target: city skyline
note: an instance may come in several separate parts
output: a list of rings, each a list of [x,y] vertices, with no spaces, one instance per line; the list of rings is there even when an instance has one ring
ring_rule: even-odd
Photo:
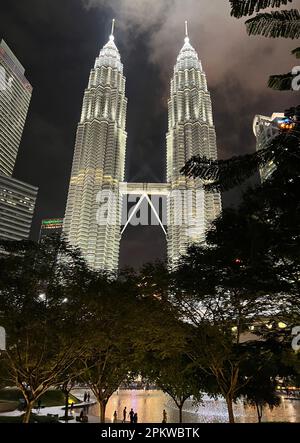
[[[29,78],[36,89],[25,130],[17,165],[17,174],[22,180],[32,177],[30,181],[41,188],[32,236],[37,239],[41,218],[63,216],[73,151],[76,120],[79,120],[80,104],[91,61],[108,32],[111,13],[107,8],[85,11],[78,2],[67,2],[60,11],[60,19],[52,20],[51,26],[47,18],[44,29],[32,23],[35,15],[42,10],[34,10],[29,26],[9,27],[10,22],[19,12],[20,5],[13,1],[8,5],[3,5],[6,24],[0,22],[1,34],[21,57],[22,63],[26,65]],[[129,36],[134,37],[131,32],[122,29],[117,42],[121,46],[128,82],[128,96],[132,104],[128,117],[128,147],[127,176],[129,181],[142,181],[161,182],[164,178],[164,161],[166,122],[166,102],[168,93],[165,84],[161,79],[161,70],[154,64],[149,62],[149,49],[147,45],[148,30],[139,33],[131,43],[131,50],[124,45]],[[286,108],[297,99],[289,93],[278,94],[265,88],[266,72],[257,68],[258,95],[255,99],[246,94],[248,80],[239,76],[239,66],[235,66],[237,82],[225,80],[215,72],[213,54],[209,54],[207,46],[201,46],[208,41],[208,30],[202,27],[197,33],[202,32],[206,39],[193,39],[203,62],[208,76],[208,82],[214,84],[211,88],[220,156],[224,157],[255,150],[255,139],[252,132],[253,115],[260,114],[268,115]],[[129,228],[121,243],[121,262],[137,265],[145,261],[163,257],[165,249],[165,239],[159,228],[146,229],[142,228]],[[253,55],[253,45],[257,50],[257,60],[264,55],[266,44],[272,47],[272,42],[260,41],[252,44],[241,23],[233,20],[232,27],[236,26],[241,38],[249,40],[250,51]],[[33,33],[44,37],[36,42],[33,51],[29,52]],[[64,26],[69,9],[74,12],[74,18],[69,24],[69,29]],[[183,17],[178,25],[178,36],[168,37],[177,40],[181,35]],[[282,60],[288,70],[293,62],[283,55]],[[45,40],[46,36],[51,37],[52,25],[59,37]],[[281,49],[289,45],[284,43],[274,42]],[[139,78],[133,72],[133,65],[138,68]],[[140,170],[137,165],[143,159],[144,169]],[[48,2],[44,2],[43,10],[47,12]],[[227,64],[235,65],[234,57]],[[195,18],[192,22],[193,32],[195,28]],[[78,35],[74,35],[73,28],[78,30]],[[171,50],[177,44],[172,41]],[[225,203],[233,201],[225,197]],[[80,18],[81,27],[76,26]],[[278,71],[283,70],[279,62]],[[122,22],[122,17],[118,17],[118,22]],[[273,66],[267,72],[272,73]],[[25,38],[20,40],[20,33]],[[145,123],[141,124],[141,117]]]

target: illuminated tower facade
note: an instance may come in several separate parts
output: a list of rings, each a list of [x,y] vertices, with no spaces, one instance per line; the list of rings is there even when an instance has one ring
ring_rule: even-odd
[[[89,266],[95,269],[114,271],[118,268],[119,252],[121,233],[121,222],[120,205],[113,199],[109,199],[111,195],[118,199],[119,191],[119,185],[124,179],[126,142],[127,134],[125,129],[126,125],[127,99],[125,95],[125,78],[123,74],[123,67],[119,52],[114,41],[114,23],[108,42],[100,52],[91,71],[88,86],[84,94],[81,118],[78,125],[74,156],[67,204],[64,223],[64,231],[66,238],[72,246],[79,247]],[[106,194],[110,203],[107,210],[111,222],[99,219],[99,209]]]
[[[213,159],[217,158],[216,134],[213,119],[211,98],[207,85],[206,77],[196,51],[191,45],[186,24],[186,35],[184,44],[178,56],[171,82],[171,90],[168,105],[167,163],[167,181],[170,186],[170,196],[168,200],[168,255],[170,267],[174,267],[179,257],[185,253],[189,245],[193,243],[204,243],[206,230],[214,219],[219,216],[221,209],[221,198],[219,193],[204,192],[201,179],[188,179],[180,173],[181,169],[192,156],[199,155]]]

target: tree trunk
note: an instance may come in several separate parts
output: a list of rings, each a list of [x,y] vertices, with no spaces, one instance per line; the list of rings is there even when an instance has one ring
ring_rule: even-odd
[[[67,424],[68,420],[68,413],[69,407],[68,409],[69,401],[69,392],[67,391],[64,392],[65,396],[65,420]]]
[[[183,404],[182,404],[178,407],[179,409],[179,423],[181,424],[183,421],[183,410],[182,412],[183,408]]]
[[[262,412],[263,414],[262,407],[257,403],[256,402],[256,407],[258,419],[258,423],[261,423],[262,421]]]
[[[29,423],[34,402],[31,402],[26,404],[26,408],[23,418],[23,423]]]
[[[105,423],[105,418],[106,408],[107,402],[102,400],[103,401],[99,401],[100,411],[100,421],[101,423]]]
[[[229,423],[235,423],[235,421],[233,409],[233,400],[231,396],[230,395],[226,397],[227,410],[228,410]]]

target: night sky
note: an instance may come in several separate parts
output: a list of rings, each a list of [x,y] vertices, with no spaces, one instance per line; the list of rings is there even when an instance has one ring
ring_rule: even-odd
[[[129,100],[127,119],[128,142],[127,147],[126,180],[137,182],[165,182],[165,136],[167,129],[167,101],[169,93],[169,83],[177,55],[183,44],[185,19],[189,19],[190,39],[203,63],[212,97],[219,153],[221,158],[253,151],[256,147],[251,125],[255,114],[271,115],[299,103],[299,93],[270,91],[265,85],[270,74],[286,73],[300,63],[289,54],[300,43],[290,40],[276,40],[247,36],[244,25],[244,19],[238,20],[230,17],[229,1],[224,0],[0,0],[0,38],[4,39],[26,69],[26,76],[34,88],[32,99],[14,174],[18,178],[39,187],[39,193],[32,232],[32,239],[38,238],[41,218],[64,217],[73,154],[76,128],[80,116],[83,93],[87,84],[90,70],[102,46],[107,42],[113,16],[117,19],[116,42],[121,54],[127,80],[126,94]],[[158,227],[129,228],[121,243],[121,266],[130,265],[138,266],[144,262],[165,257],[165,237]],[[224,196],[225,207],[235,201],[234,194]],[[300,0],[295,0],[292,7],[300,7]]]

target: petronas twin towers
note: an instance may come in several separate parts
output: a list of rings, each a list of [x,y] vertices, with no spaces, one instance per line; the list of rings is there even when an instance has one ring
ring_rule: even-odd
[[[118,269],[120,243],[122,232],[122,203],[124,195],[129,194],[140,195],[140,201],[132,211],[128,223],[140,208],[140,203],[146,198],[159,219],[159,216],[149,197],[158,196],[166,196],[167,206],[167,227],[159,220],[167,238],[169,264],[174,267],[177,261],[191,243],[205,243],[205,231],[221,211],[220,194],[204,192],[201,181],[188,179],[180,174],[180,170],[193,155],[204,155],[213,159],[217,158],[216,136],[213,121],[211,100],[202,66],[186,32],[184,45],[179,54],[171,83],[171,94],[168,107],[169,123],[167,138],[167,182],[162,184],[124,183],[127,132],[126,126],[127,99],[125,93],[125,80],[120,54],[116,46],[112,29],[108,42],[101,51],[90,74],[89,83],[84,95],[81,119],[78,125],[74,156],[64,226],[64,233],[70,244],[80,248],[89,265],[95,269],[113,271]]]

